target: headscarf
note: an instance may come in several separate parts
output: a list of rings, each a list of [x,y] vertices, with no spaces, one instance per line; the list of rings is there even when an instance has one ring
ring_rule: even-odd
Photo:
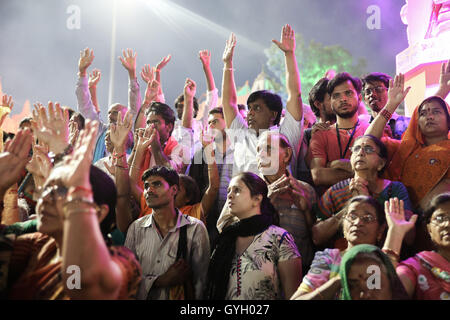
[[[392,300],[405,300],[409,299],[403,285],[397,275],[396,271],[389,258],[389,257],[382,252],[381,249],[373,245],[366,244],[362,244],[353,247],[345,253],[341,261],[339,273],[341,280],[342,291],[341,300],[352,300],[348,280],[348,274],[353,263],[356,257],[361,253],[375,253],[381,260],[386,268],[388,277],[390,281],[392,296]]]

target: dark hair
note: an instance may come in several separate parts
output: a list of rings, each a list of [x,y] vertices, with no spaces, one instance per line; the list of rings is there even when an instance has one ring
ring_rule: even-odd
[[[19,124],[19,128],[23,128],[21,127],[26,123],[31,124],[32,117],[26,117],[22,119]]]
[[[173,125],[170,133],[171,135],[174,128],[175,118],[175,116],[174,111],[167,105],[163,103],[157,102],[152,102],[152,103],[146,113],[146,117],[148,118],[149,114],[153,112],[157,115],[161,116],[164,120],[166,124],[166,125],[171,124]]]
[[[364,138],[368,138],[374,142],[380,150],[379,155],[382,159],[386,160],[385,164],[381,170],[379,171],[378,172],[378,176],[381,176],[385,170],[387,166],[388,155],[388,151],[385,145],[381,140],[376,137],[372,135],[368,134],[369,135],[363,135],[356,138],[353,145],[360,139]]]
[[[345,72],[341,72],[343,73],[338,73],[333,79],[328,82],[327,89],[327,91],[331,96],[333,92],[335,88],[335,87],[347,81],[351,81],[352,84],[354,88],[358,94],[361,92],[362,85],[360,79],[356,77],[352,77],[349,73]]]
[[[320,110],[315,106],[314,102],[317,101],[322,103],[324,100],[325,96],[327,92],[327,87],[329,80],[329,79],[325,77],[323,78],[322,78],[314,85],[310,91],[308,96],[309,100],[309,104],[316,117],[320,117]]]
[[[108,235],[112,230],[115,225],[116,218],[116,214],[115,210],[117,198],[117,192],[115,184],[113,180],[104,172],[100,169],[91,164],[90,171],[90,175],[89,177],[92,188],[94,200],[95,203],[100,206],[105,204],[109,207],[109,212],[100,224],[101,231],[104,238],[107,239]]]
[[[439,104],[443,109],[446,115],[447,123],[449,131],[450,129],[450,115],[447,106],[446,102],[441,97],[437,96],[432,96],[423,100],[421,104],[419,105],[418,110],[418,114],[420,113],[424,105],[431,102],[435,101],[439,103]]]
[[[429,205],[429,206],[423,215],[423,220],[424,220],[426,224],[430,224],[431,218],[433,214],[438,208],[440,206],[445,203],[450,202],[450,194],[448,191],[447,193],[443,193],[438,195],[433,198]]]
[[[362,79],[361,78],[363,89],[366,85],[371,84],[374,82],[382,82],[386,88],[389,88],[389,81],[393,79],[388,75],[383,73],[378,72],[374,72],[367,75],[363,78]]]
[[[221,114],[223,118],[223,108],[221,107],[217,107],[212,109],[208,112],[209,115],[214,114]]]
[[[279,215],[277,211],[272,204],[269,198],[267,197],[268,193],[268,188],[266,182],[257,175],[253,173],[249,172],[242,172],[235,176],[244,183],[250,191],[250,195],[252,196],[263,195],[263,198],[261,202],[260,209],[262,215],[267,215],[271,216],[272,220],[272,224],[279,226]]]
[[[238,110],[247,110],[246,106],[243,104],[238,104],[237,107],[238,105]]]
[[[200,202],[201,200],[201,194],[198,186],[196,182],[192,177],[183,174],[179,174],[179,183],[182,184],[186,191],[186,195],[188,196],[189,200],[187,204],[185,205],[193,205]]]
[[[68,118],[73,119],[73,121],[77,123],[78,127],[78,130],[83,130],[85,127],[85,119],[83,115],[81,113],[77,112],[73,112],[73,114]]]
[[[353,197],[350,200],[349,199],[345,208],[345,215],[347,215],[349,208],[351,204],[356,202],[360,203],[364,203],[368,204],[374,208],[376,212],[377,220],[377,221],[380,226],[386,223],[385,213],[383,207],[377,200],[370,196],[360,195]]]
[[[143,173],[142,177],[142,181],[145,182],[149,177],[154,176],[158,176],[163,178],[169,185],[170,186],[175,185],[179,186],[179,176],[177,172],[174,169],[163,166],[155,166],[149,169],[148,169]]]
[[[199,107],[198,102],[196,98],[197,97],[193,97],[193,106],[194,112],[193,117],[195,118],[197,114]],[[184,94],[180,94],[176,99],[174,103],[175,108],[177,108],[180,103],[184,102]]]
[[[256,91],[250,94],[250,95],[247,100],[247,105],[259,99],[262,99],[267,106],[271,111],[273,111],[277,112],[277,115],[274,121],[274,125],[278,125],[280,121],[281,117],[281,113],[283,109],[283,105],[281,97],[278,95],[270,92],[266,90],[259,90],[261,91]]]

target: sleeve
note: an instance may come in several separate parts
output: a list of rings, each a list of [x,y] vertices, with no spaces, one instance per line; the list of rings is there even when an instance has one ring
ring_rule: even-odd
[[[292,236],[289,232],[285,231],[281,236],[280,242],[279,253],[279,262],[299,258],[301,258],[301,254],[299,252],[294,240]]]
[[[320,158],[328,160],[327,159],[327,151],[325,148],[325,137],[323,132],[321,131],[317,131],[312,135],[309,148],[312,155],[312,158]]]
[[[295,120],[294,118],[288,110],[286,110],[286,114],[283,122],[280,127],[280,133],[284,134],[288,139],[291,145],[294,149],[293,156],[294,163],[296,163],[296,159],[299,151],[300,145],[301,140],[302,142],[303,134],[303,118],[299,121]]]
[[[92,102],[91,97],[88,86],[88,80],[87,76],[83,77],[80,77],[77,82],[76,89],[76,94],[78,106],[78,112],[82,115],[87,119],[96,120],[100,122],[100,118],[99,114],[95,110],[95,108]]]
[[[140,87],[136,77],[133,80],[129,80],[128,97],[128,106],[130,111],[133,115],[133,123],[135,123],[136,118],[141,106],[141,102]]]
[[[247,123],[245,121],[239,112],[238,112],[231,124],[229,129],[232,130],[237,130],[248,129]],[[228,132],[227,133],[228,135]]]
[[[404,207],[406,210],[413,211],[413,207],[409,197],[409,195],[407,190],[403,183],[396,181],[393,186],[393,194],[392,196],[404,201]]]
[[[198,221],[193,228],[191,253],[191,259],[190,266],[192,271],[193,283],[195,291],[195,296],[198,301],[202,299],[206,284],[206,279],[209,265],[210,255],[210,247],[208,234],[206,228],[202,222]]]
[[[322,196],[319,201],[316,212],[318,219],[324,220],[328,218],[337,213],[344,208],[348,200],[352,198],[352,194],[349,188],[350,179],[346,179],[341,181],[327,189],[327,190]]]
[[[333,198],[332,194],[333,192],[331,187],[327,189],[327,190],[320,198],[315,210],[317,218],[321,220],[326,220],[326,219],[331,217],[333,213]]]
[[[316,253],[311,265],[310,269],[304,278],[300,286],[300,290],[306,292],[311,292],[325,283],[330,279],[331,269],[331,261],[329,253],[325,250],[326,251],[320,251]]]
[[[210,110],[216,107],[218,99],[218,90],[219,89],[215,88],[211,91],[207,91],[206,95],[206,99],[204,107],[202,116],[199,119],[204,129],[205,127],[206,129],[208,118],[208,114]]]
[[[417,270],[413,267],[416,263],[416,262],[414,258],[410,258],[406,260],[401,262],[400,262],[396,269],[397,275],[403,275],[407,276],[413,285],[415,288],[417,284],[417,275],[418,277]]]
[[[4,229],[5,234],[14,234],[18,236],[23,234],[32,233],[37,231],[37,219],[32,219],[34,220],[30,220],[22,222],[18,222],[8,226]]]
[[[111,247],[110,252],[112,260],[118,265],[122,273],[122,281],[119,293],[118,299],[123,299],[136,298],[138,290],[142,275],[141,267],[134,254],[128,249],[124,247]]]

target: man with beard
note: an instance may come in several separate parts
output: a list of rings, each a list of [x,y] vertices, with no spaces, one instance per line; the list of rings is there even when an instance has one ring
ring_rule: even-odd
[[[176,171],[166,167],[156,166],[144,172],[142,178],[144,185],[144,195],[146,203],[153,210],[152,214],[143,217],[133,222],[128,229],[125,246],[135,253],[142,267],[142,280],[136,297],[141,300],[191,299],[201,299],[203,294],[206,274],[208,269],[210,249],[207,231],[203,223],[198,219],[182,214],[175,206],[175,197],[179,189],[179,177]],[[179,257],[180,247],[180,242],[184,242],[184,256]],[[194,292],[192,296],[187,288],[192,286]],[[180,294],[179,286],[183,287],[183,294]]]
[[[382,73],[375,72],[369,74],[362,79],[363,87],[363,95],[364,101],[371,111],[371,114],[369,122],[371,123],[378,114],[386,105],[388,98],[389,81],[393,79],[389,75]],[[388,124],[391,132],[391,137],[395,139],[400,140],[403,133],[406,129],[410,121],[410,117],[401,116],[394,112]]]
[[[310,146],[310,151],[312,155],[311,166],[311,172],[314,183],[319,189],[319,193],[330,186],[342,180],[351,178],[353,175],[349,159],[351,155],[351,147],[356,137],[363,135],[366,129],[369,125],[368,123],[358,119],[358,107],[361,100],[361,81],[344,72],[336,75],[327,85],[327,91],[330,96],[331,107],[336,115],[336,123],[327,130],[320,130],[315,132],[312,136]]]

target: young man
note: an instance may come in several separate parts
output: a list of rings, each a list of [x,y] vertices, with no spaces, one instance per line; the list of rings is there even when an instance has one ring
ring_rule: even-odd
[[[386,105],[388,98],[389,81],[393,79],[389,75],[382,73],[375,72],[369,74],[362,79],[363,87],[363,96],[365,104],[370,108],[371,114],[369,122],[371,123],[378,114]],[[392,134],[392,138],[400,140],[403,133],[409,125],[410,119],[409,117],[401,116],[394,112],[388,124]]]
[[[300,86],[300,80],[295,53],[295,35],[290,25],[285,25],[282,30],[281,42],[272,40],[285,54],[286,67],[286,80],[288,95],[286,107],[287,111],[282,125],[278,127],[283,107],[281,98],[277,95],[264,90],[255,92],[250,95],[247,101],[248,108],[247,121],[242,118],[237,105],[237,97],[234,79],[233,54],[236,41],[235,34],[231,34],[226,46],[223,56],[224,65],[222,98],[224,117],[228,129],[227,134],[232,142],[234,149],[234,174],[247,171],[258,174],[258,167],[256,157],[256,150],[259,134],[266,130],[278,130],[286,136],[291,144],[295,149],[291,170],[296,171],[296,157],[298,153],[299,143],[302,137],[303,113]]]
[[[361,83],[358,78],[354,78],[349,74],[344,72],[337,75],[327,84],[327,91],[330,96],[331,106],[336,115],[336,123],[330,126],[328,130],[320,130],[315,132],[312,136],[310,144],[311,162],[310,166],[313,180],[316,187],[320,187],[318,191],[323,191],[330,186],[342,180],[349,178],[353,176],[352,169],[348,159],[351,157],[351,147],[356,137],[363,135],[369,124],[359,120],[357,111],[361,98]]]
[[[202,299],[209,262],[210,249],[208,235],[204,224],[198,219],[182,214],[175,207],[174,201],[179,188],[179,178],[177,172],[172,169],[157,166],[146,171],[142,177],[144,184],[144,194],[147,205],[154,210],[152,214],[143,217],[133,222],[128,229],[125,246],[135,253],[142,267],[143,278],[138,291],[137,298],[143,300],[166,300],[175,298],[175,286],[183,286],[184,292],[183,299]],[[181,237],[185,237],[185,258],[178,257]],[[193,288],[193,297],[189,293],[188,286]]]

